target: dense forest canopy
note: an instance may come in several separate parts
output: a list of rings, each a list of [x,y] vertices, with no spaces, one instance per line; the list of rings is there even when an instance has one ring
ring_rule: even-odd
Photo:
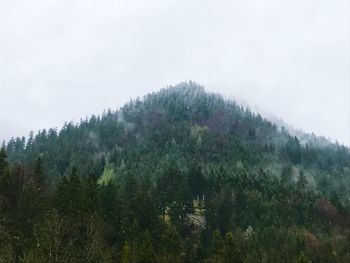
[[[286,129],[217,94],[209,93],[194,82],[176,85],[131,101],[116,111],[109,110],[100,116],[93,116],[76,124],[67,122],[62,129],[43,130],[26,138],[15,138],[3,144],[0,156],[0,262],[233,262],[350,262],[350,150],[345,146],[332,143],[308,134],[293,135]]]

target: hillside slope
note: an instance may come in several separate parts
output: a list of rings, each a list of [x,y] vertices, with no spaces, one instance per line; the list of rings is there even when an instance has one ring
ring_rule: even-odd
[[[168,154],[173,146],[186,162],[194,161],[206,167],[212,163],[234,166],[240,163],[246,167],[261,169],[280,175],[284,167],[292,168],[296,172],[301,171],[305,174],[312,188],[330,192],[335,190],[350,198],[349,191],[343,187],[350,185],[349,168],[350,152],[347,147],[329,143],[326,147],[323,139],[319,145],[315,138],[302,146],[297,137],[291,136],[285,128],[279,129],[276,125],[241,107],[233,101],[224,100],[220,95],[205,92],[204,88],[191,82],[167,88],[139,99],[133,100],[117,111],[107,111],[101,116],[94,116],[77,124],[68,123],[59,131],[53,129],[43,130],[34,136],[12,139],[7,145],[6,149],[10,163],[32,164],[40,155],[45,164],[45,171],[53,180],[69,173],[72,167],[76,166],[86,173],[93,171],[100,177],[106,164],[117,165],[122,161],[128,163],[127,156],[132,153],[149,159],[144,161],[152,170],[158,165],[151,160],[159,160]]]
[[[211,263],[232,262],[236,263],[275,262],[350,262],[350,152],[347,147],[316,139],[300,141],[286,130],[217,94],[209,93],[192,81],[169,87],[129,102],[119,110],[106,112],[101,116],[93,116],[76,124],[68,123],[60,130],[44,130],[27,138],[16,138],[4,145],[0,153],[0,262],[141,262],[204,262]]]

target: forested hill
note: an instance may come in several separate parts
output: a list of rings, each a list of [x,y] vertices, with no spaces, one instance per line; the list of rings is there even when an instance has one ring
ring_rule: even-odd
[[[82,120],[78,124],[68,123],[60,130],[49,129],[4,143],[0,155],[0,262],[73,262],[103,262],[142,263],[159,262],[248,263],[267,262],[271,263],[350,262],[350,149],[303,133],[303,140],[291,135],[288,131],[220,95],[206,92],[200,85],[190,82],[170,87],[129,102],[120,109]]]
[[[50,180],[58,179],[70,173],[72,167],[79,167],[82,173],[94,173],[99,177],[107,167],[119,166],[121,162],[128,167],[140,168],[144,165],[150,170],[157,168],[159,161],[168,158],[180,162],[185,166],[189,163],[194,162],[203,167],[218,166],[241,166],[247,169],[261,169],[279,176],[285,169],[290,170],[294,176],[303,173],[307,178],[310,188],[331,191],[335,190],[349,198],[349,174],[350,151],[347,147],[329,143],[326,147],[323,139],[319,145],[316,137],[308,136],[314,140],[301,144],[297,137],[291,136],[286,129],[281,128],[231,101],[223,99],[221,95],[205,92],[204,88],[192,82],[169,87],[158,92],[146,95],[143,99],[132,100],[116,112],[109,110],[101,116],[93,116],[89,119],[81,120],[79,124],[68,123],[60,130],[55,129],[43,130],[34,136],[13,139],[5,146],[10,163],[32,164],[40,156]]]

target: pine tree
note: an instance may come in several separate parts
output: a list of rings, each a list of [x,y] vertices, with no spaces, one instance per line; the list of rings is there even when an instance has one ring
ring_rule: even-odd
[[[155,262],[155,253],[152,242],[151,237],[151,236],[148,230],[147,230],[143,236],[141,244],[139,249],[138,262],[141,263],[151,263]]]
[[[210,245],[210,255],[213,263],[220,263],[223,255],[223,247],[224,243],[221,235],[219,231],[220,230],[215,230],[212,235],[212,237]]]
[[[232,232],[227,232],[229,233],[226,233],[223,246],[223,263],[241,263],[242,261],[240,254],[235,244],[234,237]]]
[[[131,263],[132,261],[132,252],[130,247],[128,243],[129,242],[125,242],[125,243],[122,248],[121,253],[121,262],[124,263]]]
[[[163,258],[164,262],[180,262],[180,260],[183,250],[182,252],[183,246],[183,242],[179,234],[174,225],[170,224],[171,225],[166,225],[165,229],[162,235],[161,242],[161,246]]]

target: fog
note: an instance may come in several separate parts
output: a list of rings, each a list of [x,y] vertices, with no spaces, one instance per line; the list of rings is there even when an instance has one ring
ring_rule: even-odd
[[[77,121],[92,114],[98,114],[108,108],[116,109],[132,98],[184,81],[193,80],[205,86],[207,90],[221,93],[230,98],[236,98],[264,112],[274,115],[295,127],[350,145],[350,109],[349,66],[350,6],[348,0],[299,0],[289,1],[267,0],[220,0],[216,1],[202,0],[127,0],[0,0],[0,140],[28,134],[30,130],[36,131],[41,128],[61,127],[65,121]]]

